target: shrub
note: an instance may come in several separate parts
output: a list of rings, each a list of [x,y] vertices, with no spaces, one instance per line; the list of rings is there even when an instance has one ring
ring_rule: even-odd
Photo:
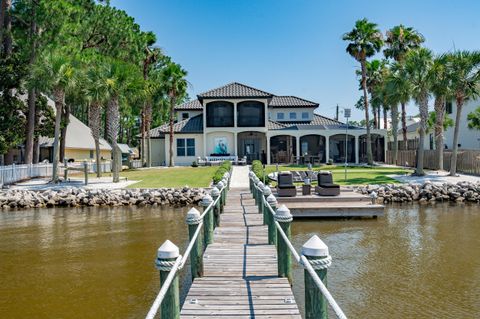
[[[194,167],[198,167],[198,165],[197,161],[193,161],[191,166]]]
[[[223,161],[219,167],[215,172],[212,179],[213,179],[213,183],[215,184],[222,180],[223,177],[226,172],[230,172],[232,165],[233,164],[229,161]]]
[[[252,170],[258,178],[262,181],[264,180],[264,176],[265,177],[265,181],[268,182],[268,175],[267,177],[264,171],[262,162],[258,160],[254,160],[252,163]]]

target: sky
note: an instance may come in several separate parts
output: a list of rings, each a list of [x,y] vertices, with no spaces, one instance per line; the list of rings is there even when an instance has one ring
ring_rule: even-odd
[[[377,24],[384,34],[387,29],[399,24],[415,27],[426,39],[425,46],[438,53],[456,50],[480,50],[480,0],[439,1],[427,0],[405,1],[293,0],[112,0],[111,5],[124,10],[135,19],[144,31],[153,31],[157,36],[157,45],[176,62],[188,71],[189,94],[193,99],[198,94],[231,82],[240,82],[277,95],[293,95],[320,103],[317,113],[334,118],[337,103],[341,108],[352,108],[352,120],[363,119],[362,111],[354,109],[354,105],[361,94],[355,72],[359,67],[358,63],[345,52],[346,43],[341,39],[343,34],[351,30],[356,20],[366,18]],[[408,114],[419,113],[411,102],[408,106]]]

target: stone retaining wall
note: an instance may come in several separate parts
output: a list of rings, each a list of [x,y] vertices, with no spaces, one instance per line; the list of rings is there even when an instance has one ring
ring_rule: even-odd
[[[201,188],[191,188],[185,187],[181,189],[164,188],[156,189],[132,189],[102,190],[89,190],[74,188],[54,190],[54,189],[36,191],[32,190],[0,190],[0,206],[2,209],[21,208],[66,207],[93,206],[120,206],[137,205],[141,206],[148,205],[174,206],[177,207],[190,205],[199,203],[207,192]]]
[[[421,203],[449,201],[454,202],[467,202],[480,203],[480,183],[465,182],[465,181],[456,183],[458,184],[448,183],[439,184],[426,181],[424,184],[397,184],[360,186],[355,188],[356,191],[370,196],[374,191],[378,197],[377,200],[378,203],[403,202],[408,202],[417,201]]]

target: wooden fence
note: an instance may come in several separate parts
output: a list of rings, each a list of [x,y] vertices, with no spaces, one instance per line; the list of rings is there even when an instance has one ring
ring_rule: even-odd
[[[457,171],[463,173],[476,175],[480,175],[480,151],[472,150],[459,150],[457,158]],[[416,167],[416,150],[398,150],[397,164],[401,166]],[[424,168],[431,169],[437,169],[438,162],[435,150],[424,150]],[[450,169],[452,154],[452,150],[444,150],[444,162],[443,169],[449,171]],[[393,164],[392,151],[387,151],[386,164]]]

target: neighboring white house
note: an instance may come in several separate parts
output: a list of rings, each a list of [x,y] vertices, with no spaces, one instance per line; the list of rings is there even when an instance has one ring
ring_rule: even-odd
[[[480,100],[472,100],[464,104],[462,111],[459,129],[459,138],[458,143],[460,149],[469,149],[476,150],[480,149],[480,130],[473,130],[468,128],[468,122],[467,118],[468,114],[472,112],[480,106]],[[407,138],[409,141],[409,145],[415,145],[418,141],[418,131],[419,123],[415,122],[407,126]],[[444,145],[445,149],[453,149],[453,145],[454,127],[449,127],[444,133]],[[424,149],[435,149],[435,136],[432,128],[432,132],[427,132],[424,145]],[[446,112],[451,119],[455,122],[457,109],[455,100],[451,102],[447,102],[446,107]],[[403,142],[403,135],[400,128],[398,131],[398,140]]]
[[[174,126],[174,138],[173,145],[175,165],[189,165],[199,157],[246,157],[248,162],[258,159],[266,163],[290,163],[300,159],[309,162],[325,163],[330,159],[335,162],[344,162],[346,157],[348,162],[355,163],[364,162],[366,157],[365,129],[352,126],[348,127],[348,141],[347,154],[345,154],[346,124],[315,113],[319,105],[317,103],[293,96],[279,96],[242,84],[234,82],[198,95],[197,99],[175,107],[177,122]],[[167,165],[169,156],[169,125],[165,124],[150,131],[152,142],[152,165]],[[386,138],[386,130],[372,130],[374,160],[380,162],[385,160]]]

